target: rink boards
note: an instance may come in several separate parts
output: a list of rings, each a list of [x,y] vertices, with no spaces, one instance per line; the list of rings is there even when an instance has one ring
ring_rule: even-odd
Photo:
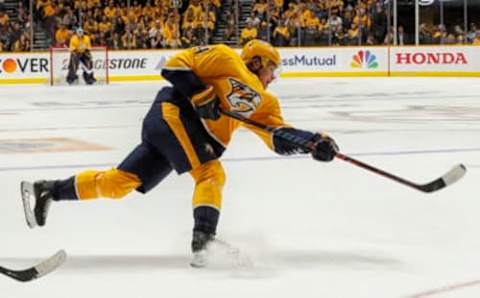
[[[297,48],[280,48],[282,59],[282,77],[323,77],[388,76],[480,76],[480,46],[431,46],[409,47],[393,47],[361,46],[359,47],[319,47]],[[136,50],[128,51],[109,51],[108,61],[94,61],[95,71],[104,71],[108,64],[110,81],[130,81],[161,80],[160,71],[162,66],[169,57],[175,54],[179,50]],[[0,53],[0,83],[47,83],[50,73],[50,58],[48,52],[33,52],[31,53]]]

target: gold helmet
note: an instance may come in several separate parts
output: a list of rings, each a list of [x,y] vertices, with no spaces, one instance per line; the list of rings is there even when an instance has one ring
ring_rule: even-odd
[[[262,65],[265,67],[269,61],[273,63],[277,67],[279,67],[281,63],[280,55],[277,49],[276,49],[270,44],[262,40],[254,39],[245,44],[242,50],[241,57],[245,64],[250,63],[253,58],[257,56],[261,58]]]

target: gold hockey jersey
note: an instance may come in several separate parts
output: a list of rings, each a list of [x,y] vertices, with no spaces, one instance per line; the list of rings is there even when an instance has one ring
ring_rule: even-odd
[[[168,60],[163,68],[171,71],[192,71],[204,83],[213,86],[216,93],[220,100],[220,105],[222,109],[236,112],[246,117],[264,124],[276,127],[289,126],[284,123],[277,97],[266,91],[257,75],[249,70],[239,55],[232,49],[225,45],[195,47],[182,51]],[[217,120],[202,119],[205,127],[214,138],[226,147],[229,142],[234,131],[242,125],[249,129],[262,138],[269,148],[273,149],[271,133],[223,115]]]
[[[70,40],[69,47],[70,51],[80,53],[82,53],[86,51],[91,49],[91,41],[89,36],[85,35],[81,37],[77,36],[79,35],[74,35]]]

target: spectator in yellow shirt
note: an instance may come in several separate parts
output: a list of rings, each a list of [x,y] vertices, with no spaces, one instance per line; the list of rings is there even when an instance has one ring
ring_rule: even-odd
[[[195,18],[194,11],[190,9],[191,10],[186,10],[186,11],[183,15],[182,30],[188,30],[194,28],[194,24]]]
[[[256,38],[258,34],[257,28],[254,27],[252,23],[247,23],[247,27],[246,27],[242,30],[240,38],[241,38],[241,44],[243,45],[249,41]]]
[[[274,0],[274,4],[276,8],[282,9],[284,4],[284,0]]]
[[[349,45],[358,45],[359,43],[359,30],[358,26],[354,23],[353,24],[352,22],[351,27],[348,31],[348,39]]]
[[[177,34],[179,40],[179,35],[175,32],[179,32],[179,26],[175,21],[173,17],[170,17],[164,26],[163,31],[163,35],[165,42],[167,46],[175,45],[176,44]]]
[[[156,18],[155,17],[155,7],[151,6],[150,2],[146,2],[148,3],[143,7],[143,15],[146,16],[150,17],[152,19]]]
[[[360,28],[370,28],[371,26],[371,21],[370,17],[366,15],[366,12],[364,8],[360,8],[362,9],[359,9],[357,15],[354,17],[353,22],[354,23]]]
[[[202,6],[200,4],[199,0],[192,0],[190,4],[187,9],[188,10],[192,10],[192,12],[196,20],[198,20],[202,18],[203,10]]]
[[[96,8],[94,7],[99,7],[101,4],[100,0],[87,0],[87,5],[88,9],[91,9],[89,10]]]
[[[473,45],[480,45],[480,30],[476,32],[476,37],[473,42]]]
[[[116,13],[116,9],[117,10],[114,4],[113,0],[110,0],[108,6],[104,8],[104,15],[110,18],[114,17]]]
[[[84,23],[84,24],[83,28],[85,32],[88,32],[89,34],[96,33],[98,30],[98,23],[92,18],[87,18],[87,19]]]
[[[56,7],[53,3],[49,2],[47,2],[47,3],[43,8],[43,13],[45,18],[47,18],[55,15],[56,13]]]
[[[102,18],[101,22],[98,25],[98,31],[102,33],[106,33],[112,29],[112,25],[110,21],[108,20],[107,16],[104,15]]]
[[[252,11],[254,12],[261,21],[266,20],[266,15],[267,5],[266,0],[259,0],[259,2],[255,4]]]
[[[9,17],[5,12],[0,9],[0,28],[5,27],[7,27],[9,22]]]
[[[288,28],[286,25],[284,20],[281,20],[279,24],[275,29],[272,35],[273,35],[274,45],[277,46],[288,46],[290,41],[290,33]]]
[[[178,48],[182,47],[182,42],[180,38],[180,34],[179,30],[174,30],[172,33],[172,37],[166,41],[169,48]]]
[[[71,32],[71,31],[66,28],[65,24],[61,23],[59,25],[59,30],[58,28],[55,34],[56,47],[68,47],[68,42],[72,33]]]

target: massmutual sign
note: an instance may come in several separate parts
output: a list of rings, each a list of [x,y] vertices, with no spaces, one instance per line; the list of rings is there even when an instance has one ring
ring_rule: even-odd
[[[287,66],[291,67],[304,66],[335,66],[337,63],[337,57],[335,54],[324,56],[312,56],[296,54],[291,57],[282,59],[282,66],[286,67]]]

